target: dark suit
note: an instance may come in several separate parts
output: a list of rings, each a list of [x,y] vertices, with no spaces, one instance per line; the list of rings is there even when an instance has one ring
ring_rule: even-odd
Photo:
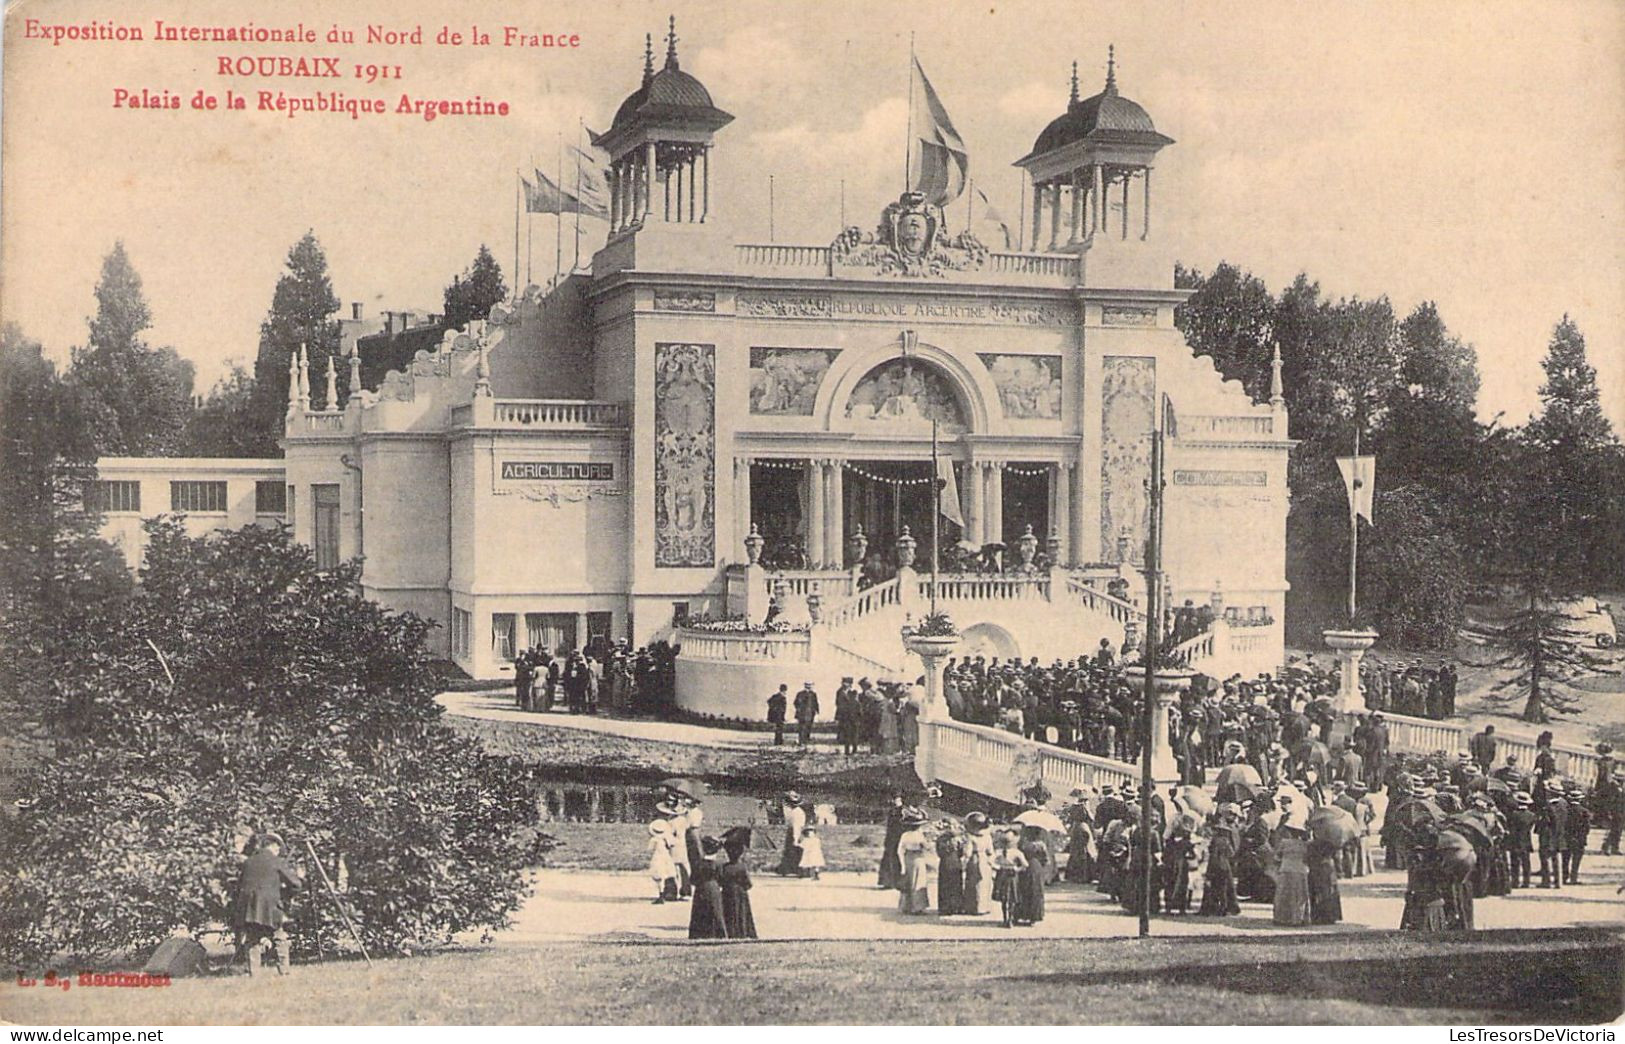
[[[794,712],[798,727],[799,742],[804,746],[810,743],[813,724],[819,713],[819,700],[815,691],[810,688],[804,688],[794,696]]]
[[[290,962],[291,943],[284,926],[289,917],[283,904],[282,891],[284,885],[294,891],[303,887],[303,879],[290,863],[265,847],[247,858],[242,866],[234,911],[239,951],[246,950],[250,975],[260,968],[263,944],[267,939],[272,942],[280,969],[285,973]]]
[[[1514,808],[1507,816],[1507,834],[1505,843],[1511,860],[1511,885],[1515,888],[1526,888],[1530,886],[1531,876],[1530,858],[1533,830],[1536,824],[1536,815],[1530,808]]]
[[[773,727],[775,745],[783,745],[784,727],[786,720],[787,698],[784,692],[779,691],[772,694],[768,700],[768,707],[767,720]]]
[[[1542,881],[1542,887],[1561,888],[1564,868],[1563,852],[1568,828],[1568,805],[1562,798],[1554,798],[1546,801],[1537,824]]]
[[[1469,741],[1469,752],[1485,773],[1490,772],[1495,760],[1498,744],[1494,734],[1481,732],[1472,736]]]
[[[1590,811],[1582,801],[1576,801],[1570,805],[1565,832],[1564,854],[1565,876],[1568,883],[1578,884],[1578,873],[1588,839],[1591,823]]]

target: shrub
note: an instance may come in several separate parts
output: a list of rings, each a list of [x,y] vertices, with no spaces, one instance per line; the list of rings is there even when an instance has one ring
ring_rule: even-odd
[[[75,630],[79,645],[35,658],[23,695],[41,710],[57,751],[25,782],[20,814],[0,824],[0,950],[11,960],[34,964],[64,952],[84,959],[151,946],[178,927],[195,934],[226,921],[243,843],[254,830],[282,832],[287,854],[302,862],[310,840],[331,876],[347,870],[348,900],[370,949],[397,953],[445,942],[455,933],[502,927],[525,896],[523,872],[541,841],[527,770],[515,760],[490,756],[440,723],[424,642],[429,624],[368,602],[359,593],[357,564],[318,572],[309,551],[281,532],[256,528],[192,539],[173,520],[153,523],[139,590],[121,603],[89,607]],[[311,865],[306,897],[293,901],[297,946],[348,941]]]

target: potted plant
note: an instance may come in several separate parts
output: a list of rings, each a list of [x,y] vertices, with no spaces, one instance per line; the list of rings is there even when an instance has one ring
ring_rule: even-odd
[[[959,645],[960,636],[949,615],[945,612],[939,611],[927,614],[914,626],[905,626],[903,636],[905,647],[922,657],[947,656]]]

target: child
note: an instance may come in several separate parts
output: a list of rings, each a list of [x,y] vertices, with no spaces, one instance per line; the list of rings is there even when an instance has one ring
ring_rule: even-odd
[[[665,903],[667,894],[675,894],[677,886],[677,871],[672,852],[672,840],[670,824],[666,820],[656,819],[648,824],[650,858],[649,873],[655,883],[656,891],[655,904]]]
[[[1002,926],[1008,928],[1014,925],[1016,911],[1020,902],[1021,880],[1022,872],[1028,868],[1028,860],[1017,845],[1017,831],[1005,830],[996,835],[993,864],[995,871],[993,899],[1000,903],[1003,915]]]
[[[818,880],[825,863],[821,842],[815,826],[810,825],[804,828],[802,835],[800,869],[804,874],[814,880]]]

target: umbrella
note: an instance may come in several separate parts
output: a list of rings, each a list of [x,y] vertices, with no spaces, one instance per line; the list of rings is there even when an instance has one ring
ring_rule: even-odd
[[[1456,832],[1458,824],[1451,824],[1449,829],[1443,830],[1437,835],[1435,850],[1440,868],[1446,878],[1458,882],[1464,880],[1473,870],[1476,864],[1476,855],[1472,844],[1467,838]]]
[[[1492,777],[1480,776],[1472,781],[1467,788],[1471,791],[1483,791],[1489,794],[1511,794],[1512,787],[1503,780]]]
[[[1065,825],[1058,816],[1046,809],[1029,809],[1017,815],[1014,820],[1015,823],[1058,833],[1065,833],[1067,829]]]
[[[662,788],[676,794],[697,800],[702,799],[706,796],[708,788],[703,783],[680,777],[675,777],[664,780],[658,785]]]
[[[1359,836],[1359,828],[1352,816],[1344,810],[1335,806],[1324,806],[1314,810],[1308,817],[1308,827],[1314,839],[1328,845],[1340,848],[1348,844]]]
[[[1392,812],[1395,822],[1405,828],[1414,830],[1417,826],[1425,822],[1437,824],[1445,818],[1443,810],[1430,799],[1413,798],[1405,801]]]
[[[1216,792],[1216,800],[1223,802],[1239,803],[1243,801],[1256,801],[1261,794],[1267,792],[1267,788],[1260,784],[1241,782],[1219,785]]]
[[[1179,788],[1177,796],[1179,801],[1192,812],[1202,817],[1212,813],[1214,806],[1214,800],[1201,788],[1190,784]]]
[[[1221,790],[1228,785],[1243,783],[1258,787],[1262,785],[1262,779],[1257,769],[1245,762],[1236,762],[1221,768],[1216,778],[1216,784]]]
[[[1471,814],[1459,814],[1450,817],[1441,829],[1462,835],[1477,847],[1488,848],[1493,842],[1488,826],[1478,816]]]

